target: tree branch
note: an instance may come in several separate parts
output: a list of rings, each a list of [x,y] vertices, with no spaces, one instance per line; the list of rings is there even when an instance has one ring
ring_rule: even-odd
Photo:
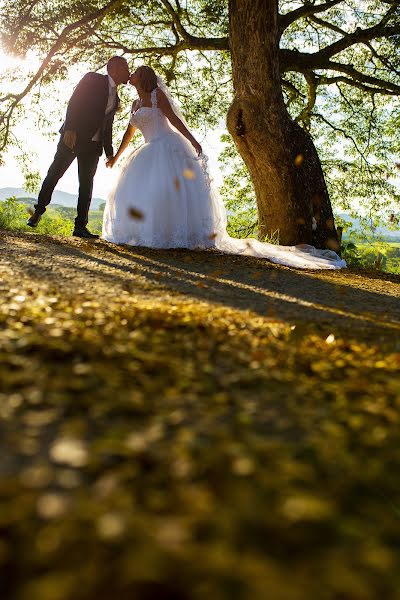
[[[368,166],[368,161],[365,156],[365,154],[362,150],[358,145],[355,139],[347,132],[339,126],[335,125],[326,118],[320,113],[313,113],[312,116],[318,118],[330,127],[335,131],[342,134],[345,138],[351,141],[355,148],[357,152],[362,158]]]
[[[318,79],[318,86],[329,85],[340,83],[343,83],[353,87],[355,87],[371,95],[378,94],[384,95],[397,96],[398,94],[392,91],[387,90],[382,88],[371,87],[360,82],[355,81],[352,79],[347,77],[341,76],[332,77],[320,76]]]
[[[334,56],[355,45],[361,43],[368,44],[371,40],[383,37],[389,37],[400,34],[400,22],[393,25],[388,25],[397,9],[397,2],[392,4],[376,25],[365,29],[356,28],[352,33],[346,33],[338,27],[314,16],[318,12],[329,9],[331,2],[326,2],[320,6],[307,2],[304,6],[284,16],[292,15],[292,19],[308,16],[311,21],[328,28],[340,34],[341,38],[315,53],[306,53],[295,50],[280,49],[280,62],[281,72],[296,71],[305,74],[311,71],[322,70],[332,70],[347,74],[354,80],[354,85],[358,88],[360,83],[368,86],[373,93],[400,94],[400,86],[388,81],[362,73],[350,65],[331,60]]]
[[[350,65],[343,64],[338,62],[328,61],[324,68],[327,70],[331,70],[344,73],[350,76],[353,81],[363,83],[372,86],[376,86],[375,92],[379,93],[382,89],[386,94],[391,93],[394,95],[400,95],[400,86],[388,81],[362,73]]]
[[[380,61],[387,68],[398,75],[400,75],[400,70],[395,67],[387,58],[382,56],[376,51],[371,42],[366,42],[365,44],[370,51],[372,55]]]
[[[291,94],[292,97],[296,97],[305,98],[305,95],[291,82],[283,78],[281,78],[281,85],[289,90],[290,90]]]
[[[345,36],[341,39],[333,43],[314,54],[315,61],[328,59],[356,44],[371,41],[369,40],[385,37],[389,37],[400,34],[400,24],[395,26],[389,27],[383,26],[380,24],[364,30],[358,28],[352,33]]]
[[[393,35],[400,34],[400,21],[393,26],[388,25],[397,8],[394,4],[383,16],[379,23],[371,27],[364,29],[356,28],[354,32],[346,34],[339,40],[327,46],[318,52],[314,54],[315,60],[323,59],[324,60],[332,58],[332,57],[356,44],[365,42],[382,37],[389,37]]]
[[[177,31],[181,35],[183,39],[189,41],[192,37],[186,30],[183,26],[178,14],[174,9],[168,0],[160,0],[161,4],[164,6],[168,13],[171,17]]]
[[[180,19],[178,14],[174,9],[169,1],[170,0],[160,0],[173,21],[176,30],[180,35],[188,44],[187,48],[201,50],[229,50],[229,43],[228,38],[205,38],[194,36],[185,29]]]
[[[313,15],[309,17],[309,20],[318,25],[326,28],[339,34],[343,36],[347,36],[347,32],[339,27],[335,25]]]
[[[344,1],[342,0],[329,0],[321,4],[315,4],[307,0],[306,0],[303,6],[288,13],[279,16],[279,31],[280,35],[293,23],[299,19],[327,11],[328,10],[336,5]]]
[[[300,113],[295,119],[297,122],[302,121],[304,124],[306,129],[308,130],[310,125],[310,119],[311,113],[315,105],[317,97],[317,77],[313,72],[305,73],[305,76],[308,86],[307,103],[304,107]]]

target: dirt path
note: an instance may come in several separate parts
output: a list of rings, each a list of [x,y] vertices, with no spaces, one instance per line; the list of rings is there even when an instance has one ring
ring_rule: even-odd
[[[0,565],[3,597],[9,600],[302,600],[398,600],[400,585],[399,453],[400,405],[400,277],[351,271],[305,272],[276,266],[264,261],[209,252],[160,251],[32,234],[0,233]]]
[[[141,298],[163,303],[173,296],[176,302],[199,300],[213,305],[248,310],[266,317],[271,316],[296,324],[319,324],[324,326],[347,329],[354,336],[369,337],[377,334],[390,337],[400,330],[400,276],[381,273],[362,273],[352,270],[312,272],[290,269],[252,258],[226,256],[216,252],[164,251],[123,247],[100,241],[89,242],[68,238],[59,238],[37,235],[7,233],[2,235],[0,250],[2,272],[12,272],[17,279],[32,280],[44,286],[51,284],[57,285],[64,295],[75,295],[78,290],[114,298],[124,291]]]

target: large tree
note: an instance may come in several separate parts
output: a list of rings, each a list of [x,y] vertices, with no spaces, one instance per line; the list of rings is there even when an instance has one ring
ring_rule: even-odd
[[[375,140],[380,137],[370,124],[384,121],[383,97],[390,108],[391,99],[400,94],[400,65],[398,39],[400,29],[398,1],[368,0],[276,0],[187,0],[88,0],[11,0],[0,9],[1,42],[6,51],[24,55],[30,52],[41,58],[41,64],[26,82],[15,82],[12,89],[0,97],[0,150],[5,150],[12,139],[13,126],[27,98],[36,94],[57,77],[64,77],[71,64],[82,62],[94,68],[101,68],[112,51],[156,63],[180,97],[194,123],[202,118],[214,125],[223,111],[228,113],[228,128],[249,171],[256,192],[260,238],[278,231],[280,243],[312,242],[321,247],[337,242],[331,206],[319,159],[310,134],[316,121],[359,146],[354,134],[355,121],[360,127],[363,111],[368,110],[371,116],[364,132]],[[337,111],[338,101],[349,118],[344,125],[330,110]],[[365,147],[356,149],[365,159]],[[369,170],[374,169],[374,164],[366,160]],[[318,228],[312,230],[313,217]],[[199,60],[191,60],[194,52]]]

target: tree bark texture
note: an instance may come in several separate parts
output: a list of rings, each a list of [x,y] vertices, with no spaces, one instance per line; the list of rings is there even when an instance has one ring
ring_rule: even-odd
[[[259,224],[259,239],[278,234],[281,245],[312,244],[317,247],[338,250],[338,239],[334,224],[333,215],[320,161],[311,137],[289,115],[284,104],[280,78],[279,53],[278,0],[230,0],[230,44],[233,71],[234,99],[227,116],[228,129],[250,173],[254,186],[257,200]]]

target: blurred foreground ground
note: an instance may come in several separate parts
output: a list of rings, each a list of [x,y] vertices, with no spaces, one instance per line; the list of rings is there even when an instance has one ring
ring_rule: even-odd
[[[400,276],[357,271],[323,272],[297,271],[252,258],[224,256],[216,252],[158,251],[34,234],[2,232],[0,236],[0,451],[0,566],[2,574],[2,598],[16,600],[112,600],[116,599],[161,600],[363,600],[400,598],[400,444]]]

